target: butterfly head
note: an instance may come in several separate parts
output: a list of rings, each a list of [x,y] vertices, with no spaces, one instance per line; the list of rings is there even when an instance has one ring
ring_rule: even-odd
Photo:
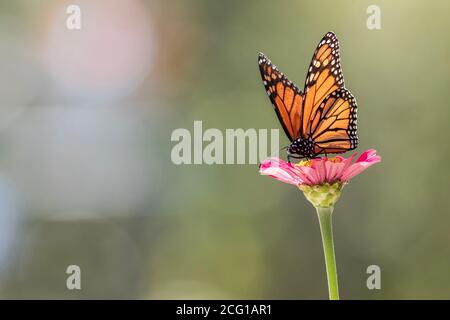
[[[287,149],[287,152],[289,157],[298,158],[313,158],[317,155],[314,151],[314,142],[311,138],[305,139],[301,139],[303,138],[299,137],[292,142]]]

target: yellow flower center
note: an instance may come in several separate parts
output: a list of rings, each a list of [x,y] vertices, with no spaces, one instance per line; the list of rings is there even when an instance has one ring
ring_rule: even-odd
[[[296,166],[305,167],[311,167],[313,162],[313,161],[309,159],[310,160],[302,160],[297,163],[295,163]],[[342,162],[342,158],[338,157],[330,157],[332,158],[327,158],[327,162],[328,161],[335,163],[339,163]]]
[[[311,167],[312,163],[312,161],[310,160],[302,160],[297,163],[295,163],[296,166],[305,167]]]
[[[328,158],[328,161],[330,161],[334,163],[338,163],[342,162],[342,158],[338,157],[331,157],[333,158]]]

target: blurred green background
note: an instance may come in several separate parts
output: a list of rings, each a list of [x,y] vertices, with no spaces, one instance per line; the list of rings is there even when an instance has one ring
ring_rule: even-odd
[[[262,51],[301,88],[310,59],[319,40],[329,30],[336,32],[341,44],[341,58],[346,84],[358,101],[359,152],[375,147],[384,161],[351,181],[335,209],[334,232],[341,293],[343,299],[450,299],[450,211],[447,205],[450,178],[448,132],[450,113],[450,42],[448,37],[450,8],[449,1],[254,1],[146,1],[132,0],[0,1],[0,247],[0,298],[79,298],[162,299],[166,298],[305,299],[327,299],[327,290],[319,227],[314,210],[297,189],[258,174],[258,165],[174,165],[170,158],[172,131],[177,128],[193,129],[193,120],[202,120],[204,128],[280,128],[264,91],[257,66],[257,52]],[[82,30],[73,31],[66,29],[67,5],[78,4],[82,11]],[[81,266],[83,290],[66,289],[66,267],[73,264]],[[368,290],[366,268],[374,263],[382,268],[382,290]],[[380,6],[382,30],[369,30],[366,26],[368,5]],[[280,130],[280,147],[289,142]]]

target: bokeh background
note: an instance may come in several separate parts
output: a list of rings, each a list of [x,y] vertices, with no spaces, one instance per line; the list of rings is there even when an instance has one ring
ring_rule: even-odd
[[[327,299],[326,278],[318,223],[313,209],[297,189],[258,174],[258,165],[174,165],[170,160],[172,130],[179,128],[193,129],[193,120],[202,120],[204,128],[280,128],[264,91],[257,67],[257,52],[264,51],[293,81],[302,86],[308,64],[317,43],[328,30],[335,31],[341,43],[341,58],[346,84],[358,100],[359,151],[375,147],[384,160],[350,183],[334,211],[334,232],[341,293],[343,299],[450,299],[450,223],[449,194],[450,42],[448,37],[450,8],[449,1],[271,1],[234,1],[45,0],[0,0],[0,298],[175,299],[181,298],[266,299]],[[66,8],[73,3],[82,9],[82,30],[72,32],[66,28]],[[66,289],[66,267],[73,264],[81,266],[83,290]],[[366,266],[378,264],[382,272],[382,289],[370,291],[366,286]],[[366,8],[373,3],[381,7],[382,30],[368,30]],[[289,142],[280,130],[280,147]]]

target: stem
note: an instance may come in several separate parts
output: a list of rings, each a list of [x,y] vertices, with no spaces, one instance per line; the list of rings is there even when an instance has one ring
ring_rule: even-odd
[[[337,272],[335,259],[333,238],[332,227],[332,217],[333,207],[315,207],[318,215],[320,226],[323,245],[325,260],[327,276],[329,293],[329,300],[339,300],[338,281],[337,276]]]

